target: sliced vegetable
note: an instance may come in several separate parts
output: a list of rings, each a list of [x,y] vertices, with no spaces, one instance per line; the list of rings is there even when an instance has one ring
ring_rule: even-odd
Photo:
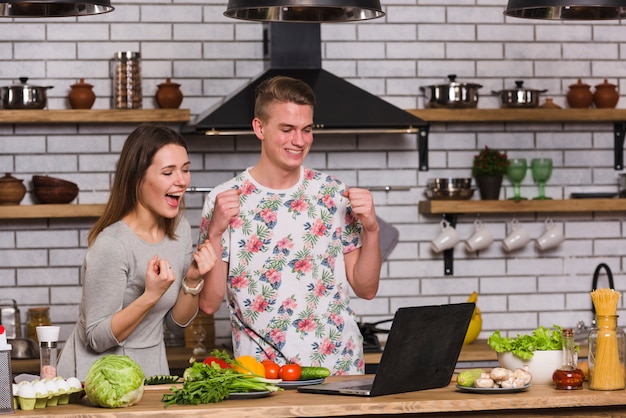
[[[301,366],[301,375],[299,380],[310,380],[324,378],[330,376],[330,369],[323,367]]]
[[[301,366],[294,363],[289,363],[291,364],[286,364],[280,367],[279,374],[279,378],[286,381],[295,381],[299,380],[302,372]]]
[[[146,377],[144,380],[144,385],[155,385],[162,384],[175,383],[179,380],[179,376],[173,375],[153,375],[155,376]]]

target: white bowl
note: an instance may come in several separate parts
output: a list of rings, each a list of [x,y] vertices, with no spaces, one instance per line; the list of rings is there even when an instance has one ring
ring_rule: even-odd
[[[534,352],[533,357],[528,360],[524,360],[510,352],[497,353],[497,355],[500,366],[512,370],[519,368],[524,369],[527,365],[527,370],[531,373],[532,377],[531,385],[549,385],[553,384],[552,376],[555,370],[561,367],[563,360],[563,354],[562,350],[539,350]]]

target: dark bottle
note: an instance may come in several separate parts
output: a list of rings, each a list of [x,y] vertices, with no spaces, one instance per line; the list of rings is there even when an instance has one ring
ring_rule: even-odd
[[[554,372],[552,378],[555,384],[555,389],[560,390],[573,390],[582,389],[584,378],[584,374],[582,370],[577,367],[577,354],[574,341],[573,329],[562,329],[562,341],[563,359],[562,366]]]

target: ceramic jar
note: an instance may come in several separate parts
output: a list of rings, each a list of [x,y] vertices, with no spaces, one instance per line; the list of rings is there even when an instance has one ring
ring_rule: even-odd
[[[595,90],[593,95],[594,103],[597,108],[615,108],[619,99],[619,93],[616,85],[609,83],[606,78],[603,83],[595,86]]]
[[[561,109],[561,106],[557,105],[559,104],[554,103],[553,98],[546,98],[545,102],[540,106],[540,108],[551,109]]]
[[[93,85],[84,82],[84,78],[81,78],[78,83],[71,85],[71,90],[68,96],[68,98],[70,105],[73,109],[90,109],[93,105],[96,98],[95,94],[92,89]]]
[[[569,86],[569,90],[566,97],[568,103],[571,108],[586,108],[590,107],[593,103],[593,94],[590,89],[589,85],[582,82],[579,78],[578,82]]]
[[[156,102],[160,108],[172,109],[176,109],[181,105],[183,98],[183,94],[180,89],[180,84],[172,82],[170,78],[166,78],[166,82],[159,84],[155,97]]]
[[[0,178],[0,205],[18,205],[24,197],[26,193],[26,188],[23,183],[23,180],[18,179],[14,177],[9,173],[6,173],[5,176]]]

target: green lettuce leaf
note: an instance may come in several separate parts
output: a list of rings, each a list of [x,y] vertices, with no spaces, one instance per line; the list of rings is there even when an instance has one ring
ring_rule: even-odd
[[[541,350],[558,350],[562,349],[562,328],[554,324],[552,329],[541,326],[533,331],[530,335],[524,335],[518,334],[517,337],[505,337],[501,336],[500,331],[496,331],[489,337],[487,342],[492,349],[499,353],[506,352],[511,352],[522,359],[527,360],[533,357],[534,351]]]

